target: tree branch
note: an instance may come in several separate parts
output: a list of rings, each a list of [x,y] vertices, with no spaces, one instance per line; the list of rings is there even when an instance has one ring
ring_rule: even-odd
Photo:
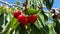
[[[0,2],[4,4],[12,7],[15,6],[15,7],[19,5],[14,4],[10,4],[7,2],[0,0]]]
[[[27,8],[28,0],[26,0],[26,2],[24,3],[26,3],[25,7],[25,11],[27,11]]]

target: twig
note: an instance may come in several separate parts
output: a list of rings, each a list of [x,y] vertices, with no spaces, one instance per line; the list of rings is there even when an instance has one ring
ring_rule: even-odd
[[[26,0],[26,2],[24,3],[26,3],[25,7],[25,11],[27,11],[27,8],[28,0]]]
[[[10,4],[7,2],[0,0],[0,2],[4,4],[12,7],[15,6],[15,7],[19,5],[14,4]]]
[[[13,7],[13,6],[16,7],[16,6],[20,7],[20,6],[15,4],[11,4],[7,2],[0,0],[0,2],[6,5]],[[25,9],[27,9],[28,0],[26,0],[26,4]],[[40,8],[44,7],[42,8],[46,8],[47,7],[43,5],[42,7],[40,5]],[[51,8],[54,9],[58,9],[56,8]]]

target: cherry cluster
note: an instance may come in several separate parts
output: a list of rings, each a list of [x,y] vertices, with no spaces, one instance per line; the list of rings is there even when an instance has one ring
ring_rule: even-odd
[[[50,12],[54,14],[52,17],[54,19],[55,19],[59,16],[58,15],[55,10],[56,9],[51,9]]]
[[[13,14],[16,19],[17,19],[19,23],[23,25],[27,25],[29,23],[34,24],[37,19],[37,18],[36,14],[31,15],[27,17],[24,15],[23,14],[25,13],[21,14],[23,13],[19,10],[16,10],[16,12],[15,10]]]

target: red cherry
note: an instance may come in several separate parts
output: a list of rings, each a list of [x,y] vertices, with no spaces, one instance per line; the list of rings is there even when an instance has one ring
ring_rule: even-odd
[[[21,14],[20,10],[18,10],[14,12],[14,17],[17,18],[20,14],[21,16]]]
[[[37,16],[35,14],[28,17],[28,19],[29,23],[34,24],[37,19]]]
[[[21,15],[18,16],[18,21],[21,23],[19,24],[26,25],[28,24],[28,19],[25,17],[27,16]]]
[[[58,14],[55,14],[51,17],[54,19],[56,19],[58,16]]]
[[[55,13],[55,9],[51,9],[50,11],[51,13]]]

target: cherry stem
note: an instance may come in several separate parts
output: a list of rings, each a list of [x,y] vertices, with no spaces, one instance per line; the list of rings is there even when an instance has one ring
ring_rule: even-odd
[[[27,8],[28,0],[26,0],[25,11],[27,11]]]

